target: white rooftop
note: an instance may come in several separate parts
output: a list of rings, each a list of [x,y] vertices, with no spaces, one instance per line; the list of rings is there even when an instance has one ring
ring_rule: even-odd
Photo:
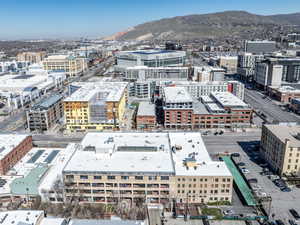
[[[0,160],[1,160],[8,154],[17,146],[26,138],[28,137],[28,135],[22,134],[0,134]]]
[[[15,210],[13,211],[8,211],[0,212],[0,221],[2,221],[2,223],[0,224],[7,225],[18,225],[19,223],[23,225],[38,225],[39,220],[44,217],[44,213],[43,211],[29,210]]]
[[[208,153],[199,133],[112,133],[107,132],[103,133],[88,133],[82,141],[82,150],[77,150],[64,169],[64,172],[72,172],[76,171],[85,172],[94,172],[115,174],[124,173],[156,173],[172,175],[203,176],[231,176],[231,175],[224,162],[218,162],[212,161]],[[187,158],[189,158],[191,153],[196,153],[197,169],[187,169],[183,162]],[[174,146],[181,146],[181,150],[174,150]]]
[[[155,116],[155,105],[149,102],[145,102],[147,101],[144,102],[140,102],[138,108],[137,116]]]
[[[164,87],[163,89],[165,101],[167,103],[179,103],[192,102],[193,100],[192,98],[186,89],[187,88],[181,87]]]
[[[212,92],[211,95],[212,99],[213,98],[220,104],[224,107],[240,107],[242,108],[249,107],[247,104],[236,96],[229,92]]]
[[[102,94],[100,93],[107,94],[105,98],[106,101],[119,101],[123,95],[128,83],[126,82],[79,82],[71,84],[75,86],[81,87],[77,90],[70,96],[64,100],[65,102],[76,101],[90,101],[92,97],[93,97],[97,94]]]

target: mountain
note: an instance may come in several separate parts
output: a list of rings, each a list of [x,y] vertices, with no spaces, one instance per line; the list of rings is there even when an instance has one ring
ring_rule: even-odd
[[[141,40],[156,39],[167,40],[165,39],[174,40],[179,40],[209,38],[255,38],[266,38],[265,36],[275,32],[286,25],[300,25],[300,13],[266,16],[253,14],[243,11],[226,11],[223,12],[207,14],[180,16],[153,21],[138,25],[124,32],[118,36],[118,40]]]

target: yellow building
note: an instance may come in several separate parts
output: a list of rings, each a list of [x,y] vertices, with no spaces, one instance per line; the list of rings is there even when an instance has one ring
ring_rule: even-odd
[[[66,73],[68,77],[70,77],[78,75],[87,69],[87,62],[85,58],[76,57],[68,55],[52,55],[50,56],[49,56],[43,60],[43,66],[45,70],[51,71],[55,71],[64,72]]]
[[[224,162],[216,161],[212,161],[207,151],[200,134],[191,132],[185,133],[139,133],[99,132],[97,133],[88,133],[82,141],[80,146],[64,168],[63,173],[65,200],[77,199],[81,202],[107,203],[112,204],[122,201],[133,202],[142,200],[149,203],[160,203],[167,204],[174,200],[178,202],[203,203],[225,201],[231,202],[232,198],[233,180],[231,173]]]
[[[119,125],[123,123],[125,110],[127,102],[127,82],[87,82],[85,83],[74,83],[70,86],[70,90],[76,90],[69,97],[64,100],[64,110],[66,129],[71,132],[99,131],[102,130],[114,130],[119,129]]]

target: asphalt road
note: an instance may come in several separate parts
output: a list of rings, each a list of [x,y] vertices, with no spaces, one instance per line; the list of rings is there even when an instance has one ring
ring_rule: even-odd
[[[249,104],[257,111],[259,110],[261,112],[267,116],[266,119],[269,122],[300,122],[300,117],[291,112],[284,111],[277,105],[268,97],[267,98],[263,98],[263,94],[254,90],[250,90],[245,88],[245,102]]]

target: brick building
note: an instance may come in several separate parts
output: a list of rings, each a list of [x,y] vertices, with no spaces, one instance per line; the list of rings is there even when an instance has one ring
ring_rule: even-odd
[[[155,109],[155,105],[148,102],[140,102],[136,117],[136,125],[137,129],[146,130],[150,130],[156,127],[156,118]]]
[[[17,134],[1,134],[0,137],[0,175],[5,175],[7,171],[15,165],[33,146],[32,143],[32,136]]]

